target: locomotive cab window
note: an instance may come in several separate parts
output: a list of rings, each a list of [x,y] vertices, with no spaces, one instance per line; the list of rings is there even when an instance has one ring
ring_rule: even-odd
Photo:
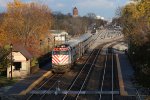
[[[69,51],[53,51],[53,55],[68,55],[69,53]]]

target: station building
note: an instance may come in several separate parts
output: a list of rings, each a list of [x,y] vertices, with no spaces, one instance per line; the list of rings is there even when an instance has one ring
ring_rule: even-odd
[[[19,45],[13,45],[12,54],[12,77],[18,78],[22,78],[26,77],[30,74],[31,66],[31,60],[33,57],[23,46]],[[10,64],[7,68],[7,78],[10,78],[11,76],[11,66]],[[9,60],[10,58],[11,53],[9,56]]]
[[[67,40],[68,42],[68,40],[70,37],[68,33],[66,31],[62,30],[50,30],[50,36],[48,37],[53,37],[54,41],[55,41],[55,45],[62,43],[65,43]]]

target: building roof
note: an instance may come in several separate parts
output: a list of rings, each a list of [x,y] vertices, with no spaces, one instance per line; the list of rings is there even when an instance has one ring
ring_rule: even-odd
[[[63,30],[50,30],[50,33],[53,34],[58,35],[59,34],[64,35],[68,35],[68,33]]]
[[[82,42],[92,36],[92,34],[90,33],[86,33],[84,34],[83,34],[80,36],[76,38],[70,40],[66,43],[68,44],[72,47],[76,46],[77,45],[81,42]]]
[[[20,52],[25,58],[30,59],[34,56],[26,49],[26,48],[21,45],[17,44],[14,44],[13,47],[13,51],[16,52]]]
[[[74,9],[77,9],[77,7],[74,7]]]

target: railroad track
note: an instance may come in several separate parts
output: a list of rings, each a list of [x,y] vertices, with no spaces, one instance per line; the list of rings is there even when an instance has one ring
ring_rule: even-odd
[[[30,96],[28,93],[28,98],[27,96],[26,100],[36,100],[34,99],[39,100],[45,100],[47,98],[52,98],[58,94],[56,92],[60,90],[57,88],[59,83],[60,78],[62,78],[62,74],[55,74],[53,75],[52,76],[48,78],[43,80],[42,83],[40,83],[37,87],[36,85],[35,89],[34,89],[30,92]],[[49,91],[52,91],[52,93],[49,93]],[[91,57],[92,52],[90,55]]]
[[[35,98],[38,100],[47,100],[51,99],[60,100],[68,100],[72,99],[81,100],[84,96],[85,98],[83,99],[92,100],[94,99],[89,99],[85,96],[90,95],[92,95],[94,98],[96,100],[112,100],[118,97],[119,92],[117,74],[115,57],[113,54],[111,47],[111,46],[109,47],[107,53],[106,51],[105,63],[103,67],[103,72],[100,72],[101,76],[99,80],[96,81],[99,82],[99,88],[95,89],[97,90],[90,93],[89,91],[91,90],[87,90],[87,86],[91,76],[91,74],[95,66],[96,60],[97,60],[101,50],[101,48],[104,46],[100,45],[102,46],[97,49],[93,50],[92,52],[86,61],[84,65],[73,80],[72,81],[67,87],[59,89],[58,86],[63,87],[63,83],[61,80],[61,84],[59,84],[60,76],[57,78],[55,77],[53,81],[49,81],[49,82],[46,87],[44,84],[44,87],[40,90],[45,90],[40,93],[41,94],[36,93],[39,95],[32,94],[33,96],[26,100],[34,100]],[[94,96],[95,94],[96,96],[95,98]],[[103,45],[105,45],[104,43]],[[84,93],[85,91],[85,95]]]
[[[52,83],[48,83],[50,84],[48,85],[53,87],[47,88],[49,87],[44,88],[47,90],[43,92],[45,93],[43,93],[39,95],[38,96],[38,100],[44,100],[48,99],[47,100],[51,98],[52,100],[53,98],[61,100],[80,99],[81,96],[82,98],[83,91],[86,91],[87,84],[90,79],[90,76],[94,67],[99,54],[101,50],[102,49],[95,49],[91,54],[84,65],[81,69],[80,71],[76,76],[72,82],[72,83],[69,87],[68,85],[68,89],[65,90],[65,94],[63,91],[57,90],[56,89],[58,86],[58,80],[59,79],[55,78],[55,83],[53,83],[55,85],[52,85]],[[104,62],[106,62],[106,66],[110,65],[110,61],[111,61],[114,62],[111,59],[112,55],[111,57],[110,54],[109,55],[110,57],[108,57],[107,57],[108,55],[106,55],[106,60],[109,58],[110,60],[109,62],[107,61]],[[101,92],[103,92],[107,88],[109,88],[114,89],[110,87],[113,85],[111,84],[110,84],[111,86],[108,87],[104,85],[104,86],[101,87],[103,87]],[[109,75],[107,75],[107,76],[111,76],[112,74],[110,75],[110,70],[112,72],[109,68],[109,70],[106,74],[109,73]],[[97,94],[102,97],[104,96],[105,98],[105,95],[103,94]],[[105,78],[104,83],[102,84],[104,84],[108,81],[106,81],[106,77]],[[34,96],[33,96],[31,100],[35,99],[34,98]],[[109,77],[109,83],[111,83],[110,80],[110,79]],[[55,91],[57,92],[59,93],[55,93]],[[104,70],[108,70],[108,69],[106,69]],[[105,76],[105,75],[103,72],[104,76]],[[37,99],[37,94],[36,97]],[[51,90],[51,94],[50,92]]]
[[[80,95],[81,91],[85,89],[88,81],[88,77],[89,78],[93,68],[95,64],[97,58],[100,52],[100,49],[97,49],[93,50],[93,51],[87,62],[82,68],[81,70],[72,83],[69,87],[68,90],[68,92],[64,95],[63,100],[78,99]],[[70,95],[69,91],[78,91],[74,93],[72,92]]]
[[[118,75],[117,77],[118,73],[117,70],[116,57],[114,53],[112,47],[117,43],[114,43],[110,45],[110,47],[109,45],[107,50],[106,53],[105,63],[104,70],[102,80],[100,88],[100,92],[101,91],[99,95],[99,98],[95,99],[98,100],[136,100],[136,97],[131,96],[131,97],[124,96],[120,96],[119,84]]]
[[[27,96],[26,100],[40,100],[44,98],[48,90],[53,89],[54,89],[55,85],[57,85],[57,84],[59,80],[62,76],[62,74],[55,74],[50,77],[44,80],[43,81],[43,82],[30,92],[28,98]]]
[[[94,87],[93,89],[93,85],[92,86],[92,88],[89,88],[85,89],[81,92],[80,91],[79,94],[80,97],[76,98],[76,100],[78,99],[79,100],[85,99],[86,100],[112,100],[113,97],[114,99],[114,95],[119,94],[118,78],[117,73],[116,64],[116,60],[114,55],[112,51],[112,46],[113,45],[109,46],[107,51],[106,52],[105,56],[101,54],[99,57],[101,58],[97,61],[104,59],[103,62],[103,64],[99,64],[97,68],[94,69],[95,71],[93,71],[93,76],[94,76],[96,77],[90,77],[94,79],[90,79],[92,80],[90,81],[93,83],[91,84],[95,84],[95,82],[97,82],[99,86],[94,86]],[[104,45],[100,45],[102,46],[97,48],[103,49],[102,48],[103,46],[107,44],[103,44]],[[98,73],[95,75],[96,71]],[[92,81],[94,80],[96,81],[94,82]],[[97,71],[98,69],[99,73]],[[86,94],[83,93],[86,92]],[[80,93],[82,94],[80,96],[80,94]],[[67,98],[66,100],[68,100]]]
[[[101,92],[106,91],[111,92],[108,94],[101,94],[100,92],[99,99],[100,100],[113,100],[114,96],[113,98],[114,94],[114,82],[117,82],[115,81],[114,80],[114,59],[113,52],[111,47],[108,47],[107,51],[106,52],[106,57],[104,69],[103,74],[101,86],[100,85],[100,90]]]

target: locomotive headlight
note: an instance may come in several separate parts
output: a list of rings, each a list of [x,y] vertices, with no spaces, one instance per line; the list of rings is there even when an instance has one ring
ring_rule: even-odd
[[[62,45],[61,48],[62,46],[62,48],[66,46]]]

